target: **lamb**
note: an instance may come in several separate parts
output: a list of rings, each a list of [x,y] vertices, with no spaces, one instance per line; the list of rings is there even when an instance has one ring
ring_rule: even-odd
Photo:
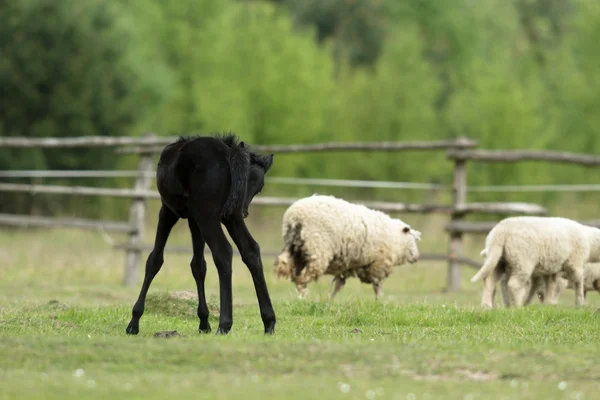
[[[348,277],[358,277],[361,282],[372,284],[377,300],[383,295],[383,282],[393,271],[393,266],[407,263],[416,263],[420,256],[416,241],[421,241],[421,233],[399,219],[393,218],[383,212],[370,209],[363,205],[351,203],[333,196],[315,194],[298,200],[291,205],[283,215],[282,230],[284,245],[282,252],[275,260],[274,271],[277,278],[288,278],[295,283],[300,299],[307,295],[307,284],[314,281],[324,274],[333,275],[331,299],[342,289]]]
[[[584,298],[587,298],[587,292],[593,290],[600,292],[600,263],[588,263],[584,265]],[[546,285],[545,280],[541,277],[532,277],[530,291],[523,305],[528,305],[536,294],[543,304],[546,298]],[[556,297],[566,288],[573,289],[574,287],[573,283],[565,278],[564,277],[564,273],[559,273],[557,277],[557,282]],[[504,273],[500,280],[502,290],[502,294],[505,306],[509,306],[508,300],[507,283],[508,276]]]
[[[600,294],[600,263],[589,263],[584,266],[584,298],[587,294],[587,291],[594,290],[598,291]],[[566,288],[573,288],[574,286],[571,281],[567,281]]]
[[[528,286],[529,290],[527,297],[524,302],[524,305],[529,305],[533,298],[536,294],[537,296],[543,304],[546,298],[546,286],[545,277],[539,276],[532,276]],[[509,276],[507,273],[507,263],[501,258],[494,272],[498,275],[498,281],[500,281],[503,300],[503,302],[506,307],[510,306],[507,283]],[[487,308],[493,306],[496,288],[494,287],[493,291],[491,294],[491,300],[482,301],[482,306]],[[557,296],[567,285],[568,281],[561,277],[558,279]],[[486,257],[487,255],[487,250],[483,249],[480,254],[481,256]]]
[[[584,274],[584,264],[590,262],[600,262],[600,229],[583,225],[573,220],[557,217],[540,217],[522,216],[507,218],[499,222],[488,234],[485,248],[486,260],[481,268],[471,281],[484,280],[484,289],[482,297],[482,306],[486,308],[492,307],[494,290],[497,282],[505,272],[508,276],[507,289],[510,304],[518,307],[523,305],[528,285],[532,278],[544,277],[546,287],[546,303],[557,304],[556,292],[559,273],[572,282],[575,290],[575,304],[579,306],[585,303],[583,282]]]

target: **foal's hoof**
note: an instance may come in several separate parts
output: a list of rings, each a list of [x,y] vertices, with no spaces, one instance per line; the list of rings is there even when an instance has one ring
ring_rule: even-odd
[[[137,335],[139,332],[139,325],[132,322],[130,322],[126,330],[126,333],[132,335]]]
[[[265,332],[264,330],[265,335],[273,335],[275,332],[275,322],[273,322],[266,326],[265,327]]]
[[[204,333],[206,334],[211,332],[211,328],[209,323],[208,322],[204,325],[201,323],[200,322],[199,329],[199,333]]]
[[[219,326],[216,332],[216,335],[227,335],[230,330],[230,328],[226,328]]]

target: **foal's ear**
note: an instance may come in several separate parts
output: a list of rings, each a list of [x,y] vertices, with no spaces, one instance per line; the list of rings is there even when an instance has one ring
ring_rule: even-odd
[[[273,163],[274,154],[269,154],[271,155],[267,156],[265,166],[265,173],[270,169]]]

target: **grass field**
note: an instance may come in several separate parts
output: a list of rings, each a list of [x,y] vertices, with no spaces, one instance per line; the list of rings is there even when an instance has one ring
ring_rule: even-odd
[[[572,290],[564,292],[557,307],[535,305],[517,310],[499,308],[488,312],[479,309],[480,286],[468,283],[473,270],[463,270],[463,289],[458,293],[444,293],[446,264],[425,262],[399,267],[386,283],[384,300],[376,303],[370,287],[351,280],[333,303],[327,299],[329,278],[310,287],[310,299],[298,301],[293,284],[272,279],[272,258],[264,258],[267,278],[278,319],[275,336],[265,338],[250,275],[238,258],[234,259],[234,326],[229,336],[202,335],[197,332],[196,301],[172,293],[192,290],[195,286],[189,268],[190,255],[166,254],[164,266],[152,286],[138,337],[124,335],[139,288],[126,288],[120,285],[124,254],[112,251],[99,234],[73,231],[0,231],[0,399],[168,399],[261,399],[265,398],[308,399],[594,399],[600,389],[599,345],[600,331],[599,294],[588,293],[588,305],[576,310]],[[218,280],[211,259],[206,283],[213,331],[218,323]],[[278,248],[281,244],[276,231],[254,223],[252,227],[264,249]],[[424,238],[422,251],[446,249],[445,237],[441,234],[438,239]],[[189,244],[185,224],[179,224],[173,235],[172,244]],[[167,338],[153,338],[154,333],[174,329],[182,336]],[[476,257],[482,242],[469,242],[468,254]],[[423,231],[439,229],[433,221]],[[154,233],[150,223],[146,240]]]

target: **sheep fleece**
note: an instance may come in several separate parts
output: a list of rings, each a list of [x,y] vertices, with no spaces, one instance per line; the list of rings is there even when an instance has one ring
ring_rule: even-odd
[[[399,219],[392,218],[384,213],[359,204],[354,204],[332,196],[315,195],[298,200],[284,212],[282,228],[285,245],[284,252],[278,257],[275,264],[276,274],[280,277],[289,277],[298,284],[304,284],[317,279],[325,273],[338,276],[358,276],[363,283],[380,283],[393,272],[393,266],[408,262],[413,263],[418,260],[419,254],[416,242],[421,234]],[[402,230],[407,227],[411,230],[406,233]],[[298,260],[298,254],[302,259]]]

